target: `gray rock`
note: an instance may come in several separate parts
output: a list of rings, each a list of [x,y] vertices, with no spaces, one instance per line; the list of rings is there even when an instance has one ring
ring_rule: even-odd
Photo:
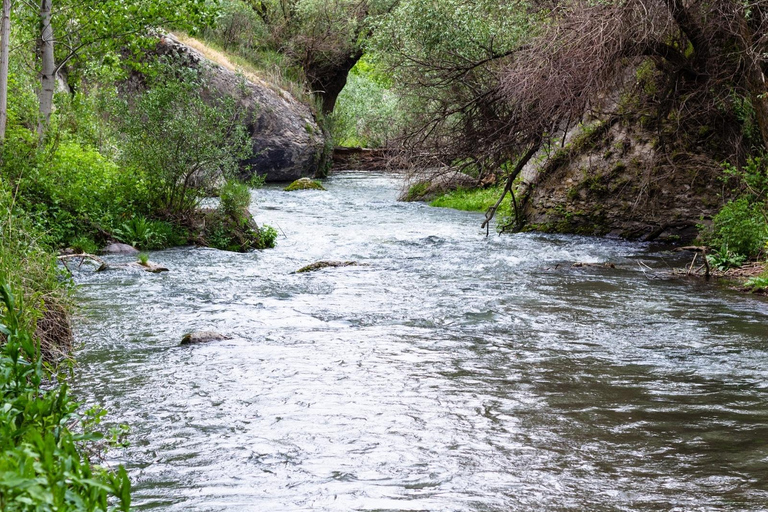
[[[231,339],[230,337],[221,334],[213,331],[198,331],[194,332],[188,333],[182,336],[181,345],[186,345],[203,343]]]
[[[126,254],[130,255],[139,253],[139,250],[127,244],[121,243],[113,243],[103,248],[100,252],[102,254]]]
[[[177,59],[192,67],[204,69],[210,94],[229,96],[235,99],[240,110],[245,114],[243,118],[251,138],[252,151],[243,163],[245,168],[250,167],[250,174],[266,175],[266,180],[272,182],[290,182],[302,177],[315,175],[323,158],[324,136],[316,122],[310,108],[297,100],[288,92],[251,74],[246,77],[209,60],[199,51],[184,44],[172,35],[163,35],[158,45],[158,53]]]

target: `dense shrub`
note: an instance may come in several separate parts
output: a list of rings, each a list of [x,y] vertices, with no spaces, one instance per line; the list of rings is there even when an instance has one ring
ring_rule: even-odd
[[[756,257],[761,251],[768,240],[768,224],[766,220],[766,208],[764,203],[751,203],[748,198],[743,197],[726,204],[713,219],[712,234],[708,242],[715,247],[724,247],[735,253],[749,257]]]
[[[41,234],[37,226],[18,209],[14,196],[8,191],[0,188],[0,276],[15,289],[23,290],[25,301],[32,306],[24,311],[24,323],[30,329],[40,317],[46,301],[60,303],[66,301],[67,292],[66,283],[59,279],[55,259],[40,243]]]
[[[377,73],[374,67],[365,60],[360,60],[350,73],[346,85],[339,96],[333,114],[330,118],[331,131],[335,144],[343,146],[376,147],[385,146],[390,138],[394,136],[401,118],[398,109],[397,97],[389,88],[386,80]]]
[[[724,167],[725,177],[736,183],[735,193],[740,197],[727,203],[713,218],[712,226],[702,232],[702,238],[709,245],[718,249],[724,254],[730,252],[752,258],[756,257],[765,249],[768,237],[768,159],[757,157],[749,159],[741,169],[727,163]]]
[[[206,190],[223,177],[227,178],[235,173],[248,148],[246,129],[238,120],[238,113],[231,98],[203,100],[202,94],[205,84],[199,73],[192,69],[166,67],[159,69],[149,88],[118,107],[117,117],[124,140],[122,163],[127,169],[135,169],[147,180],[148,199],[152,207],[171,216],[189,215],[197,208]]]

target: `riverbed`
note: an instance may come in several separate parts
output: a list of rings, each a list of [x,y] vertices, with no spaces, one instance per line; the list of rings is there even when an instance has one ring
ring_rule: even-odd
[[[480,215],[397,201],[401,181],[392,176],[345,172],[326,180],[327,191],[285,192],[273,185],[254,191],[253,215],[279,230],[276,249],[242,255],[197,247],[154,252],[150,259],[172,269],[164,274],[133,272],[78,272],[80,310],[75,394],[83,401],[107,407],[110,423],[131,425],[130,447],[109,452],[109,462],[125,464],[133,481],[136,510],[201,511],[525,511],[702,510],[755,511],[768,509],[768,302],[708,282],[663,277],[681,256],[650,245],[584,237],[526,234],[485,237]],[[215,330],[232,338],[198,346],[178,346],[184,332]],[[363,265],[295,275],[294,270],[319,260],[353,260]],[[571,267],[572,263],[611,263],[615,268],[597,266]]]

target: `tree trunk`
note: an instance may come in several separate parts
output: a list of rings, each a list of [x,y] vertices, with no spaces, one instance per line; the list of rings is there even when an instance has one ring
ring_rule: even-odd
[[[754,37],[746,18],[743,14],[740,18],[740,33],[737,41],[740,46],[739,51],[743,58],[744,62],[746,83],[754,110],[764,149],[768,150],[768,85],[761,64],[760,49],[754,48]]]
[[[351,70],[360,59],[363,54],[362,50],[357,50],[345,60],[341,63],[332,67],[328,65],[316,68],[310,65],[305,69],[311,89],[319,94],[322,100],[322,112],[327,115],[333,112],[337,98],[346,85],[348,75]]]
[[[7,119],[8,76],[9,68],[9,52],[10,30],[10,18],[11,0],[3,0],[2,7],[2,17],[0,20],[0,151],[5,139]]]
[[[41,0],[39,16],[40,16],[40,36],[38,43],[42,66],[40,81],[39,102],[40,118],[38,126],[38,135],[42,138],[49,124],[53,106],[53,98],[56,82],[55,71],[53,31],[51,23],[51,8],[52,0]]]

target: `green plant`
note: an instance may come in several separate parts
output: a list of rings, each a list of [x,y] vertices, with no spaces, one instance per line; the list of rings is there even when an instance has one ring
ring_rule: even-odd
[[[224,213],[236,219],[242,219],[249,215],[248,211],[251,201],[250,189],[248,185],[230,178],[221,188],[220,193],[220,207]]]
[[[204,97],[206,83],[201,74],[190,68],[166,66],[156,69],[150,88],[118,106],[115,117],[124,136],[123,163],[127,168],[140,170],[148,184],[148,200],[157,209],[173,215],[187,216],[192,214],[207,190],[220,178],[234,176],[250,148],[244,122],[239,119],[240,113],[233,98]]]
[[[415,201],[422,200],[429,189],[431,185],[431,183],[427,181],[423,181],[414,184],[409,187],[408,191],[404,194],[403,199],[405,201]]]
[[[0,285],[0,333],[5,340],[0,352],[0,393],[3,405],[0,409],[0,510],[7,512],[108,510],[110,498],[122,512],[130,509],[130,481],[122,465],[115,473],[92,464],[87,457],[88,451],[99,451],[104,435],[95,429],[104,413],[91,409],[83,415],[77,414],[78,404],[71,399],[66,382],[52,387],[43,368],[40,348],[28,327],[24,324],[22,302],[15,297],[7,283]]]
[[[266,225],[262,225],[259,229],[258,235],[259,241],[256,247],[257,249],[261,249],[274,248],[276,244],[276,240],[278,233],[276,229],[270,226]]]
[[[479,211],[484,212],[496,203],[501,194],[503,187],[498,185],[497,187],[468,189],[464,188],[460,188],[446,193],[433,200],[430,205],[436,207],[444,207],[467,211]],[[509,206],[506,201],[500,208],[499,214],[509,213]]]
[[[250,178],[246,182],[249,187],[253,189],[262,188],[266,180],[266,174],[260,175],[258,173],[254,172]]]
[[[81,235],[69,242],[69,246],[79,252],[91,254],[95,254],[99,248],[97,243],[93,239],[86,235]]]
[[[120,241],[136,247],[144,249],[160,245],[165,241],[161,239],[161,235],[154,230],[154,222],[142,216],[138,215],[122,223],[119,227],[114,230],[114,234]]]
[[[707,258],[709,264],[718,270],[725,271],[731,268],[736,268],[741,266],[746,260],[745,256],[735,253],[729,250],[727,245],[723,245],[718,252],[708,255]]]
[[[149,257],[150,256],[146,253],[143,252],[138,255],[138,261],[140,265],[146,266],[148,265]]]
[[[766,208],[764,203],[753,202],[747,197],[742,197],[726,204],[713,218],[712,227],[703,233],[703,239],[709,245],[717,247],[727,247],[736,253],[745,255],[749,257],[755,257],[760,253],[768,239],[768,224],[766,220]]]
[[[754,292],[764,291],[768,290],[768,275],[763,275],[754,277],[745,282],[744,286]]]

